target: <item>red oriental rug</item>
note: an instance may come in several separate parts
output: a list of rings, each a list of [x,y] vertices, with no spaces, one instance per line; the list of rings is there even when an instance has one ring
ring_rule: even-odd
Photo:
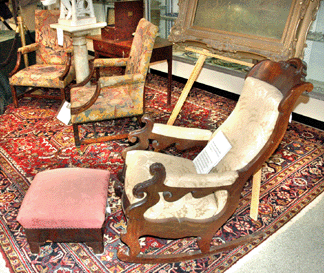
[[[128,144],[127,140],[89,145],[83,148],[84,154],[80,155],[74,144],[72,127],[65,125],[55,118],[59,107],[59,102],[48,100],[38,100],[25,98],[20,101],[20,106],[17,110],[10,104],[4,115],[0,115],[0,213],[0,241],[2,253],[11,272],[134,272],[224,272],[238,260],[263,241],[257,241],[207,258],[178,263],[147,265],[130,264],[119,261],[115,255],[120,243],[119,234],[126,226],[119,199],[114,195],[113,186],[117,171],[121,169],[123,162],[120,153]],[[112,211],[105,223],[105,252],[101,255],[94,255],[90,248],[83,244],[69,244],[45,243],[38,256],[30,253],[23,229],[16,220],[16,216],[25,194],[34,176],[40,171],[60,167],[81,167],[107,169],[111,172],[111,181],[109,189],[109,201]],[[247,182],[242,195],[239,208],[227,223],[215,234],[214,243],[220,243],[261,230],[266,232],[265,240],[295,216],[324,190],[323,146],[324,132],[292,121],[280,146],[275,153],[264,165],[262,175],[261,196],[258,220],[254,221],[249,217],[251,190],[251,181]],[[214,129],[223,122],[235,106],[235,102],[194,87],[175,123],[181,126]],[[148,75],[146,96],[147,110],[157,121],[166,123],[172,110],[166,106],[166,79],[158,76]],[[186,252],[196,247],[196,241],[192,238],[177,240],[156,239],[148,237],[140,241],[144,252],[151,253],[157,252],[164,253]],[[112,134],[116,129],[125,130],[137,128],[136,122],[130,119],[125,121],[116,121],[101,123],[101,134]],[[174,82],[172,102],[174,105],[183,87],[182,83]],[[192,159],[199,150],[191,150],[180,155]],[[90,128],[83,126],[82,134],[92,134]],[[171,149],[166,152],[180,156],[175,150]]]

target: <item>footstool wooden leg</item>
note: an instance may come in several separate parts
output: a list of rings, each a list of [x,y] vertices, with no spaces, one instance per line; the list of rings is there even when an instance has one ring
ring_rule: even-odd
[[[86,245],[92,248],[94,253],[97,254],[102,254],[104,250],[104,246],[103,242],[86,242]]]
[[[36,242],[31,242],[27,240],[30,248],[31,253],[34,254],[39,254],[41,244]]]

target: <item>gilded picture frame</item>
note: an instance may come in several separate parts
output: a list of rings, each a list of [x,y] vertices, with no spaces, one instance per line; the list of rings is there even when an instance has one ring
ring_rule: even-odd
[[[261,59],[268,58],[276,61],[296,57],[302,58],[308,30],[313,20],[315,20],[320,0],[205,0],[179,0],[179,15],[170,33],[169,40],[175,43],[193,44],[213,49],[219,53],[224,53],[240,58],[244,58]]]

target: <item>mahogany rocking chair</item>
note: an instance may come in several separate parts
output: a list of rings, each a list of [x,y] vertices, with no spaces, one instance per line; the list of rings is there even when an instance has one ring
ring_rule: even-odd
[[[241,192],[246,181],[261,168],[263,163],[271,156],[281,141],[286,131],[291,113],[298,97],[305,91],[310,92],[314,85],[305,81],[306,71],[306,65],[299,59],[294,58],[287,61],[277,62],[265,60],[255,65],[248,74],[239,100],[234,110],[224,123],[218,128],[214,134],[206,130],[182,133],[181,128],[174,126],[155,128],[156,124],[146,116],[143,120],[146,124],[144,129],[132,132],[128,137],[131,142],[140,141],[125,150],[125,165],[121,178],[123,179],[122,198],[123,209],[127,220],[127,231],[121,235],[121,240],[129,247],[123,246],[118,250],[118,258],[124,261],[139,263],[165,263],[205,257],[226,250],[230,249],[260,237],[260,234],[253,234],[216,246],[211,245],[212,239],[218,229],[224,225],[238,207]],[[223,132],[233,147],[209,174],[198,174],[191,160],[152,151],[142,151],[137,149],[147,149],[150,138],[156,140],[155,147],[162,148],[175,143],[181,149],[205,144],[219,131]],[[171,239],[190,237],[197,237],[199,250],[188,253],[161,255],[150,255],[142,253],[138,239],[144,236],[152,236]],[[185,139],[179,138],[185,135]]]

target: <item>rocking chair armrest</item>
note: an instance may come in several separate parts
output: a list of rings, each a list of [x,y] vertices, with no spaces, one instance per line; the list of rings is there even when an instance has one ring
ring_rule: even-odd
[[[98,58],[93,60],[94,67],[98,68],[101,67],[108,67],[115,66],[119,67],[126,66],[128,58]]]
[[[173,202],[181,198],[188,193],[191,192],[194,198],[201,198],[220,190],[228,190],[232,188],[234,183],[238,177],[238,172],[234,171],[229,171],[221,173],[199,174],[196,175],[190,174],[172,177],[168,176],[168,179],[175,179],[178,183],[182,185],[187,185],[184,187],[181,186],[177,187],[168,187],[168,191],[170,194],[163,193],[166,201]]]
[[[156,151],[164,149],[173,144],[174,144],[178,150],[183,150],[188,149],[193,147],[202,146],[202,147],[206,146],[208,142],[212,135],[212,132],[209,130],[197,128],[192,128],[184,127],[169,125],[165,124],[155,123],[152,129],[152,132],[149,138],[153,140],[153,147]]]
[[[128,85],[133,84],[142,83],[146,80],[145,79],[142,74],[128,74],[126,75],[116,76],[106,77],[102,77],[100,78],[98,83],[100,84],[101,88],[106,87],[108,87],[120,85]]]
[[[124,149],[122,153],[122,157],[125,158],[128,151],[137,150],[146,150],[149,145],[149,140],[152,139],[153,141],[153,147],[156,151],[164,149],[171,145],[175,143],[178,150],[184,150],[192,147],[201,146],[205,146],[209,140],[212,135],[211,131],[205,129],[193,128],[188,128],[170,125],[155,123],[152,117],[148,114],[144,114],[141,120],[146,125],[142,128],[129,133],[128,140],[132,143],[138,142],[134,145],[128,147]]]
[[[174,174],[168,175],[168,179],[175,180],[180,184],[183,185],[187,185],[184,187],[193,188],[202,188],[228,185],[232,185],[238,177],[238,172],[236,171],[227,171],[218,173],[198,174],[192,174],[172,175]]]
[[[178,126],[163,124],[159,123],[155,123],[152,129],[152,133],[158,135],[162,135],[165,137],[177,138],[181,139],[192,140],[200,140],[209,141],[210,137],[212,136],[212,132],[210,130],[197,128],[182,127]]]
[[[168,180],[174,179],[182,185],[187,185],[178,187],[172,186],[168,186],[164,183],[166,176],[165,168],[162,163],[153,163],[150,167],[150,172],[153,176],[151,179],[135,185],[133,189],[133,195],[137,198],[143,198],[146,192],[147,198],[159,199],[157,196],[162,193],[166,201],[171,202],[177,201],[190,192],[194,198],[201,198],[220,190],[231,190],[235,182],[239,177],[238,172],[236,171],[229,171],[221,173],[200,174],[176,175],[173,177],[168,176]],[[140,204],[147,202],[142,200]],[[138,203],[133,205],[138,207]],[[156,202],[153,200],[152,204]],[[149,204],[150,200],[148,200]]]
[[[29,53],[35,51],[40,47],[39,43],[35,43],[28,45],[18,48],[18,52],[21,52],[23,54]]]

